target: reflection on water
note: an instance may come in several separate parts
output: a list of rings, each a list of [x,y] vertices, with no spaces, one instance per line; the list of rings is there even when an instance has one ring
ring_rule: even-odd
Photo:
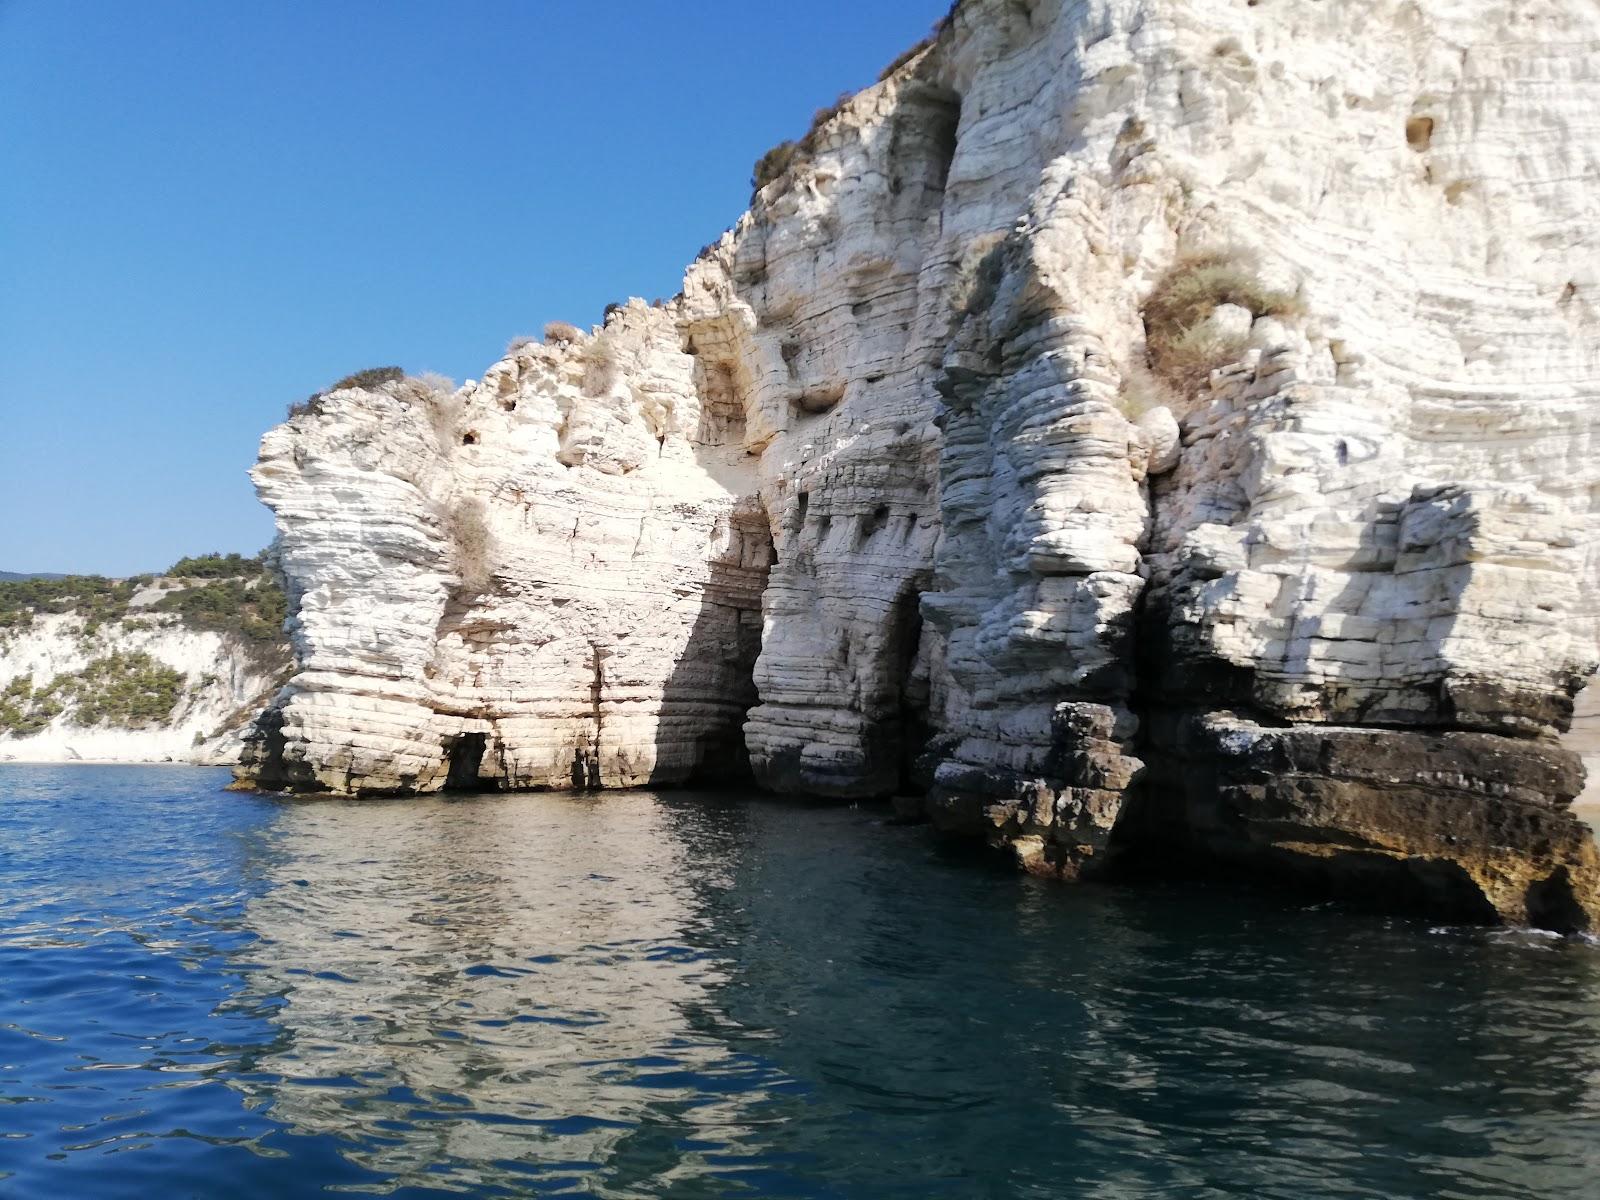
[[[1216,892],[1065,889],[948,857],[920,830],[885,826],[874,812],[692,795],[519,796],[381,803],[304,803],[220,794],[220,773],[186,769],[0,767],[0,1194],[294,1196],[326,1191],[398,1195],[807,1196],[1590,1197],[1600,1160],[1600,948],[1533,935],[1442,929]]]
[[[745,1032],[728,1019],[700,1030],[689,1015],[712,1013],[715,992],[729,980],[729,959],[691,939],[698,890],[729,887],[725,866],[692,859],[681,835],[682,814],[641,793],[602,799],[504,799],[415,805],[300,804],[282,828],[268,872],[273,886],[247,905],[245,921],[258,938],[248,957],[263,968],[252,980],[252,997],[287,995],[290,1038],[259,1059],[249,1089],[272,1101],[275,1117],[303,1128],[352,1138],[357,1162],[407,1178],[443,1162],[468,1182],[481,1178],[481,1164],[521,1158],[566,1176],[626,1161],[640,1125],[670,1125],[681,1136],[709,1135],[725,1157],[749,1141],[756,1126],[779,1119],[773,1097],[795,1084],[769,1063],[729,1046],[729,1035]],[[675,1172],[694,1173],[692,1154]]]

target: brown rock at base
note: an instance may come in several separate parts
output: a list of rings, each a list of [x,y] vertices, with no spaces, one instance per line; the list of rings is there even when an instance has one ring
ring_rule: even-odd
[[[1250,871],[1286,877],[1320,890],[1463,920],[1530,924],[1569,933],[1600,926],[1600,861],[1590,829],[1566,807],[1584,779],[1578,757],[1549,741],[1473,733],[1432,734],[1397,730],[1320,726],[1266,727],[1226,714],[1174,721],[1165,797],[1151,795],[1155,821],[1182,831],[1194,849]]]

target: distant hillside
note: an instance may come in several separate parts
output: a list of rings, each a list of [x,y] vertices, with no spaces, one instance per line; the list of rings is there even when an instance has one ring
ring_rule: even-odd
[[[5,571],[0,571],[0,582],[9,582],[47,579],[61,579],[67,576],[57,573],[21,573]]]
[[[181,623],[195,629],[238,635],[265,646],[281,644],[286,609],[284,595],[265,565],[265,552],[252,557],[215,553],[182,558],[161,576],[141,575],[118,580],[96,575],[0,575],[0,633],[29,628],[41,615],[73,612],[81,616],[89,633],[106,623],[173,612]]]
[[[0,575],[0,760],[63,761],[236,761],[242,731],[288,676],[292,659],[283,627],[287,614],[286,599],[263,555],[208,554],[181,559],[163,574],[118,579],[71,575]]]

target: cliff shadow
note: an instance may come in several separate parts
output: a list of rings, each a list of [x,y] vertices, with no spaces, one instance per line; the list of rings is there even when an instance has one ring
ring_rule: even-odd
[[[1564,932],[1589,928],[1596,873],[1589,833],[1567,804],[1582,787],[1573,756],[1549,735],[1565,726],[1580,679],[1494,676],[1474,656],[1458,654],[1451,639],[1482,639],[1495,628],[1472,593],[1480,578],[1450,545],[1464,537],[1454,509],[1438,519],[1434,493],[1368,520],[1350,561],[1337,570],[1286,576],[1271,611],[1283,649],[1248,665],[1226,661],[1208,645],[1201,626],[1179,619],[1184,594],[1174,590],[1149,597],[1140,612],[1139,683],[1133,702],[1143,724],[1137,750],[1146,767],[1124,806],[1113,837],[1120,876],[1242,875],[1306,897],[1337,897],[1365,907],[1482,924],[1506,919]],[[1525,879],[1508,873],[1512,858],[1526,866]]]
[[[762,599],[777,552],[764,509],[751,506],[737,510],[730,519],[727,549],[712,562],[686,642],[662,688],[655,734],[655,763],[648,782],[653,785],[735,786],[750,783],[752,776],[743,728],[747,713],[759,700],[753,674],[762,643]]]

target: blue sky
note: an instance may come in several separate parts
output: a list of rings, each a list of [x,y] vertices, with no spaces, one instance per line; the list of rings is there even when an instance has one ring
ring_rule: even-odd
[[[245,477],[262,430],[281,419],[286,406],[356,368],[387,364],[474,378],[511,338],[557,317],[588,325],[615,299],[673,295],[685,264],[746,207],[751,163],[771,144],[804,132],[814,108],[872,81],[881,67],[927,32],[949,0],[808,0],[804,5],[663,0],[479,2],[284,0],[254,4],[224,0],[0,0],[0,569],[124,574],[162,568],[186,552],[260,549],[272,527]]]

